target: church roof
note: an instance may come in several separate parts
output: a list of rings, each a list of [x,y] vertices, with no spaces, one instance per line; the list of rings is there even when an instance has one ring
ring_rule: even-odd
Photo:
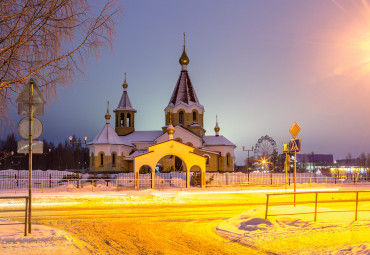
[[[132,107],[128,94],[126,90],[124,90],[122,96],[118,105],[116,109],[115,110],[115,111],[120,110],[131,110],[136,112],[136,110]]]
[[[90,142],[87,144],[122,144],[119,137],[109,123],[106,123],[105,125],[99,134]]]
[[[234,144],[226,138],[225,137],[221,135],[222,136],[205,136],[203,137],[204,143],[203,145],[206,146],[221,146],[219,145],[226,146],[232,146],[236,147],[236,145]]]
[[[120,136],[119,138],[122,144],[128,144],[132,145],[133,143],[146,142],[155,142],[155,139],[163,134],[163,131],[136,131],[124,136]]]
[[[187,70],[182,70],[170,100],[169,104],[173,107],[177,105],[182,103],[187,105],[190,106],[194,104],[196,104],[203,108],[204,107],[200,104],[194,89]]]

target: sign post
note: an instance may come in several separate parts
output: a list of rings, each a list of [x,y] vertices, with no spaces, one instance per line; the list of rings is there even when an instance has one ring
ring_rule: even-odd
[[[33,138],[34,126],[34,115],[43,115],[45,100],[42,94],[39,90],[35,81],[31,78],[28,83],[28,86],[24,87],[20,94],[16,100],[18,104],[18,115],[28,115],[29,117],[24,118],[20,121],[18,126],[18,130],[23,138],[28,140],[18,142],[18,153],[27,153],[26,147],[28,142],[29,166],[29,184],[28,207],[28,233],[31,233],[32,192],[32,160],[34,137]],[[36,139],[41,135],[42,131],[42,125],[40,121],[36,118]],[[38,149],[37,152],[42,154],[42,150]],[[33,106],[36,105],[36,108]],[[42,147],[42,141],[41,144]]]
[[[289,170],[290,156],[290,152],[289,148],[290,148],[289,144],[287,144],[283,142],[283,153],[285,153],[285,160],[284,164],[285,172],[285,188],[287,191],[287,182],[288,180],[287,175]],[[288,158],[288,154],[289,156],[289,161]]]
[[[296,161],[297,161],[296,157],[297,151],[299,154],[301,145],[300,140],[301,139],[296,139],[296,138],[299,133],[301,129],[297,122],[295,121],[292,125],[289,131],[291,135],[293,138],[290,142],[290,151],[291,153],[294,152],[294,207],[296,204]],[[300,144],[297,144],[298,143]]]

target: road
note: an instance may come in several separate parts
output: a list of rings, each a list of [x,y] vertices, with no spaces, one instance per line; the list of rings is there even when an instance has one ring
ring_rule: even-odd
[[[209,202],[210,195],[206,195],[208,203],[202,203],[202,197],[183,199],[182,202],[171,205],[155,205],[145,206],[129,205],[113,208],[56,208],[50,207],[46,209],[39,208],[33,209],[33,224],[42,224],[68,232],[74,237],[83,254],[264,254],[264,252],[254,247],[247,247],[223,238],[214,231],[219,223],[259,205],[240,203],[240,195],[231,195],[220,197],[215,195],[214,204]],[[193,199],[199,199],[195,205]],[[186,203],[192,200],[192,204]]]

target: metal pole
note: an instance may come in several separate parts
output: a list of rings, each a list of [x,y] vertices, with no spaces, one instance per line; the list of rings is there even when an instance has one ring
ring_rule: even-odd
[[[359,193],[357,190],[356,195],[356,204],[355,217],[355,221],[357,221],[358,215],[358,193]]]
[[[269,198],[269,194],[265,194],[267,195],[266,205],[265,218],[266,219],[267,219],[268,213]]]
[[[288,153],[286,153],[285,164],[285,189],[287,189],[288,173],[289,166],[290,160],[288,162]]]
[[[248,186],[249,184],[249,150],[246,152],[248,153],[247,162],[247,168],[248,182]]]
[[[315,195],[315,211],[314,220],[316,223],[317,217],[317,208],[318,196],[318,192],[316,192]]]
[[[294,154],[294,208],[296,204],[296,151]]]
[[[29,207],[29,211],[28,215],[29,219],[28,222],[29,226],[28,228],[28,232],[31,233],[31,216],[32,208],[31,210],[32,202],[32,149],[33,131],[33,82],[30,82],[29,105],[29,154]]]
[[[28,218],[27,211],[28,213],[28,202],[29,204],[28,199],[26,196],[26,201],[25,216],[25,223],[24,236],[27,236],[27,232]]]

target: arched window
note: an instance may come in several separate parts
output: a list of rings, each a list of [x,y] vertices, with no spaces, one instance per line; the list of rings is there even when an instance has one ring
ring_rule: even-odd
[[[114,167],[116,164],[116,154],[114,151],[112,154],[112,166]]]
[[[196,111],[193,111],[193,122],[197,122],[197,115]]]
[[[179,122],[180,124],[184,124],[184,113],[185,112],[181,111],[179,113]]]
[[[104,155],[102,151],[100,154],[100,166],[103,166],[104,164]]]
[[[210,156],[207,154],[202,155],[205,157],[206,157],[206,165],[209,165],[210,160]]]
[[[120,127],[124,127],[124,113],[121,113],[120,116]]]
[[[127,125],[125,126],[130,127],[131,127],[131,114],[129,113],[128,112],[126,116],[127,120],[126,118],[127,122]]]
[[[180,138],[176,138],[175,140],[182,143],[182,139]]]
[[[227,162],[227,166],[230,166],[231,162],[231,158],[230,153],[227,153],[226,158]]]

